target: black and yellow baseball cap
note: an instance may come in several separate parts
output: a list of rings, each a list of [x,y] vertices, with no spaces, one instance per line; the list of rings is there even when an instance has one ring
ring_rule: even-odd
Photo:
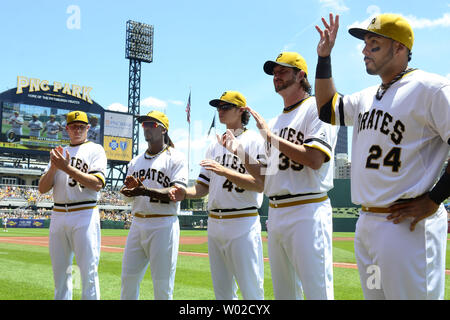
[[[359,28],[351,28],[348,30],[351,35],[359,39],[364,40],[364,36],[368,33],[371,33],[391,39],[399,42],[406,46],[410,50],[412,50],[414,39],[414,34],[412,29],[409,23],[406,19],[399,15],[395,14],[385,13],[387,14],[381,14],[373,18],[370,23],[367,29]]]
[[[138,122],[141,123],[147,121],[155,121],[155,120],[161,124],[168,130],[169,130],[169,120],[167,116],[162,112],[155,110],[150,112],[145,115],[137,117]]]
[[[245,98],[240,92],[236,91],[227,91],[223,93],[219,99],[214,99],[209,102],[210,106],[216,107],[220,105],[224,102],[232,104],[239,108],[244,107],[246,107],[246,100]]]
[[[287,67],[291,67],[299,69],[304,71],[307,76],[308,70],[306,61],[299,53],[293,52],[281,52],[278,56],[275,61],[266,61],[263,67],[264,71],[269,75],[273,75],[273,70],[276,65],[279,65]]]
[[[69,112],[66,117],[66,121],[67,125],[68,125],[74,122],[81,122],[87,124],[89,124],[87,115],[85,112],[81,111],[71,111],[73,112]]]

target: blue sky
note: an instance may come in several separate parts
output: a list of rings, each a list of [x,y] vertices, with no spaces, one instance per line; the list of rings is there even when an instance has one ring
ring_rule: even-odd
[[[411,22],[415,35],[411,66],[450,78],[450,1],[441,0],[428,2],[415,0],[406,1],[326,0],[286,0],[282,2],[273,0],[229,0],[225,1],[203,0],[169,0],[161,1],[137,0],[119,1],[44,0],[40,1],[0,1],[0,35],[2,40],[0,91],[16,87],[17,75],[93,87],[90,97],[106,109],[126,110],[128,95],[128,62],[125,58],[125,36],[127,19],[154,25],[154,60],[151,64],[142,63],[141,114],[156,109],[166,112],[170,120],[170,135],[176,146],[187,155],[188,128],[185,111],[188,94],[192,90],[191,127],[190,178],[195,178],[199,169],[198,165],[209,142],[207,135],[215,110],[209,106],[209,101],[219,97],[225,90],[236,90],[243,93],[249,104],[269,120],[279,114],[283,106],[281,97],[274,92],[271,77],[264,73],[262,67],[265,61],[274,59],[281,51],[297,51],[305,57],[309,67],[309,77],[313,83],[317,59],[316,48],[319,37],[314,27],[328,12],[339,13],[341,17],[340,30],[332,56],[333,74],[338,91],[346,95],[380,82],[379,77],[366,75],[362,57],[362,41],[350,36],[346,29],[357,24],[366,27],[371,16],[382,11],[403,14]],[[75,18],[70,6],[75,6],[80,12]],[[224,132],[224,125],[218,124],[216,132]],[[248,127],[256,128],[252,119]],[[145,142],[140,147],[140,151],[145,151]]]

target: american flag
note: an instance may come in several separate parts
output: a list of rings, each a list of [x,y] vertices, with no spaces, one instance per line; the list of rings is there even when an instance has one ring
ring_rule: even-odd
[[[187,104],[186,108],[185,112],[186,110],[187,116],[187,122],[190,123],[190,114],[191,98],[191,93],[190,91]]]

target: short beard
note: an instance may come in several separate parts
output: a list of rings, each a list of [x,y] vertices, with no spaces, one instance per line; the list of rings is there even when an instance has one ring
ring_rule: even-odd
[[[276,87],[275,85],[275,90],[277,93],[281,91],[286,89],[291,86],[296,83],[294,76],[293,78],[289,80],[283,84],[279,87]]]

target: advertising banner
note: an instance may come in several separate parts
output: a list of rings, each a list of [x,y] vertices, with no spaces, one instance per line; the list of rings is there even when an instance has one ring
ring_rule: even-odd
[[[7,224],[8,228],[44,228],[44,219],[8,219]]]

